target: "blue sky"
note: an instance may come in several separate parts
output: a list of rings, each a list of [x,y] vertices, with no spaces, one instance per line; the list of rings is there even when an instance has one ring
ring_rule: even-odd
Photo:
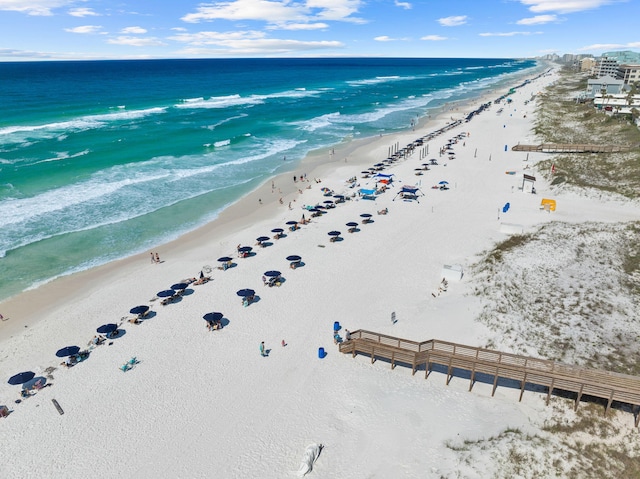
[[[552,53],[588,53],[596,55],[612,50],[640,50],[640,0],[230,0],[222,2],[198,2],[189,0],[0,0],[0,61],[168,58],[279,57],[342,56],[432,57],[532,57]]]

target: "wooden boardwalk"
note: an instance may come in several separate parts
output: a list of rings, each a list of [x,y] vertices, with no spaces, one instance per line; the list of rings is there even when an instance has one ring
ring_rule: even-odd
[[[340,343],[339,350],[343,353],[351,353],[353,358],[359,354],[370,356],[372,364],[376,359],[383,359],[390,362],[392,369],[398,364],[411,366],[413,375],[423,365],[427,379],[434,365],[445,366],[447,371],[446,384],[448,385],[456,370],[464,370],[470,374],[469,392],[475,383],[477,374],[485,374],[493,377],[492,397],[501,378],[520,382],[520,401],[527,384],[547,387],[547,405],[553,390],[572,392],[576,394],[574,409],[577,408],[583,396],[590,396],[607,400],[605,416],[614,401],[640,408],[640,377],[569,365],[557,362],[436,340],[417,342],[364,330],[358,330],[351,333],[351,340]],[[635,426],[640,422],[640,414],[636,414]]]
[[[634,146],[630,145],[623,146],[609,145],[585,144],[564,144],[542,143],[544,144],[532,145],[527,145],[519,144],[512,147],[513,151],[541,152],[550,153],[603,153],[626,152],[639,148],[638,144]]]

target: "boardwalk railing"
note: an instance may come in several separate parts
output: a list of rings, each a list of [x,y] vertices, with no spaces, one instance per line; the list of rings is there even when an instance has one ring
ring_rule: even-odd
[[[392,369],[399,363],[411,366],[413,375],[420,366],[425,366],[425,379],[430,375],[433,365],[445,366],[447,370],[446,384],[448,385],[456,369],[470,371],[470,392],[475,382],[476,373],[493,376],[492,397],[495,393],[499,378],[513,380],[520,383],[520,401],[522,398],[526,384],[548,387],[546,402],[548,403],[553,390],[559,390],[577,393],[574,408],[576,410],[583,395],[587,395],[606,400],[607,404],[605,411],[606,416],[614,401],[634,406],[640,407],[640,377],[580,367],[552,361],[502,352],[438,340],[431,340],[420,342],[389,336],[365,330],[358,330],[351,333],[351,339],[338,345],[340,352],[345,353],[368,355],[372,363],[377,359],[384,359],[390,361]],[[640,422],[640,414],[636,414],[635,426]]]
[[[579,144],[564,144],[542,143],[544,144],[530,145],[519,144],[512,147],[512,151],[529,151],[536,152],[559,153],[603,153],[626,152],[630,151],[639,147],[638,145],[626,145],[622,146],[616,145]]]

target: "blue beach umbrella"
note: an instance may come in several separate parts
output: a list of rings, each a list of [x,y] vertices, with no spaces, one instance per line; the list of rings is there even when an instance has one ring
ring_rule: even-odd
[[[238,291],[237,292],[236,294],[241,297],[246,297],[253,296],[255,295],[255,291],[251,289],[242,289]]]
[[[331,231],[327,233],[329,234],[328,235],[337,237],[338,236],[342,233],[339,231]]]
[[[256,241],[261,242],[269,240],[270,238],[266,236],[261,236],[257,238]]]
[[[217,261],[222,262],[227,262],[232,261],[232,258],[230,257],[225,257],[227,256],[219,258],[218,259]]]
[[[275,270],[265,271],[264,275],[268,277],[279,277],[281,274],[281,272]]]
[[[71,356],[77,354],[80,350],[81,349],[77,346],[69,346],[62,348],[56,352],[56,356],[59,357],[64,357]]]
[[[353,227],[357,227],[358,225],[358,223],[356,222],[349,222],[345,224],[347,225],[346,226],[353,228]]]
[[[301,261],[301,256],[295,255],[289,255],[291,256],[287,256],[286,259],[288,261],[296,262]]]
[[[223,314],[219,312],[212,312],[210,313],[206,313],[203,317],[204,320],[209,321],[218,321],[222,319],[223,318]]]
[[[11,377],[8,381],[9,384],[13,385],[17,385],[22,384],[29,381],[35,377],[35,373],[31,371],[27,371],[15,375]]]
[[[183,290],[187,288],[188,287],[188,283],[186,283],[180,282],[182,283],[177,283],[171,286],[171,289],[174,290]]]
[[[133,307],[130,311],[131,314],[136,314],[141,315],[139,314],[144,314],[149,310],[149,306],[145,305],[138,305],[140,306]]]
[[[175,295],[175,291],[172,289],[168,289],[158,292],[157,295],[159,297],[170,297]]]
[[[281,228],[275,228],[270,231],[277,234],[279,234],[283,232],[285,231]]]
[[[287,225],[296,225],[299,223],[296,221],[292,221],[294,220],[286,222]]]
[[[238,248],[238,251],[244,253],[246,252],[247,253],[251,251],[252,251],[253,248],[249,246],[240,246],[242,247]]]
[[[450,184],[448,182],[443,180],[444,181],[440,181],[438,184],[442,185],[446,185]]]
[[[360,217],[367,219],[367,218],[371,218],[372,215],[367,213],[363,213],[365,214],[361,214]]]
[[[98,327],[96,331],[101,334],[108,334],[113,332],[117,330],[118,328],[117,324],[112,323],[108,323]]]

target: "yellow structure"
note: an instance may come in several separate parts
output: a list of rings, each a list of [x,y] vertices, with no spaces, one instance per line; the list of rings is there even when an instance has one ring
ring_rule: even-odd
[[[541,209],[543,209],[547,211],[555,211],[556,209],[556,200],[552,199],[543,198],[541,201]]]

